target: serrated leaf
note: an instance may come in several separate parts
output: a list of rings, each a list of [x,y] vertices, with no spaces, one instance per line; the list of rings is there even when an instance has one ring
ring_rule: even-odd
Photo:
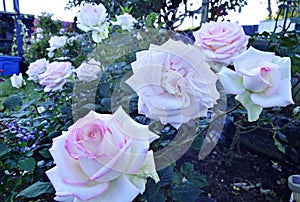
[[[161,186],[165,186],[169,184],[173,181],[174,173],[173,169],[170,165],[169,167],[163,169],[159,171],[158,170],[159,179],[160,177],[159,185]]]
[[[36,197],[42,194],[53,194],[55,191],[51,183],[49,182],[43,182],[39,181],[28,187],[24,190],[20,192],[17,196],[17,197],[21,197],[32,198]]]
[[[28,158],[24,158],[20,160],[19,159],[18,166],[20,169],[21,170],[27,171],[29,172],[33,172],[35,167],[35,160],[32,157]]]
[[[9,152],[10,151],[7,145],[3,144],[0,144],[0,156],[2,156]]]

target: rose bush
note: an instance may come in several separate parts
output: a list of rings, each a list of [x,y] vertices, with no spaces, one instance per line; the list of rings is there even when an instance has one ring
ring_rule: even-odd
[[[27,69],[26,73],[28,76],[28,80],[33,80],[31,81],[37,82],[38,80],[38,76],[46,70],[46,66],[50,63],[44,58],[40,59],[39,59],[29,65],[28,70]]]
[[[155,169],[153,154],[149,149],[149,143],[160,137],[148,130],[147,126],[142,125],[137,123],[130,118],[121,107],[113,115],[103,114],[98,114],[92,111],[87,115],[76,122],[69,130],[53,140],[53,145],[50,151],[57,166],[46,172],[56,191],[56,200],[61,201],[107,201],[122,202],[131,201],[140,193],[144,192],[147,177],[151,177],[157,182],[159,179]]]
[[[66,82],[68,77],[69,78],[72,74],[72,67],[71,63],[67,62],[53,62],[49,64],[48,63],[46,71],[38,76],[39,82],[39,84],[44,85],[45,85],[44,91],[46,92],[60,90]]]
[[[227,65],[232,63],[232,57],[236,56],[245,51],[247,46],[249,37],[245,35],[243,29],[240,25],[228,22],[214,22],[204,23],[202,27],[197,31],[193,33],[195,40],[195,45],[204,50],[208,57],[212,62],[216,62],[223,63]]]
[[[139,97],[138,104],[138,109],[139,113],[143,114],[152,119],[159,120],[164,124],[169,123],[178,129],[182,123],[185,123],[192,119],[202,116],[207,116],[207,110],[215,104],[219,96],[216,86],[217,76],[210,70],[209,66],[205,61],[205,55],[203,51],[191,45],[187,45],[179,41],[170,40],[160,46],[150,45],[149,50],[138,52],[136,61],[132,63],[133,76],[126,81],[137,93]]]
[[[236,99],[248,110],[248,121],[256,121],[261,113],[263,108],[279,106],[286,106],[293,103],[291,88],[291,63],[290,58],[277,56],[273,53],[260,51],[250,47],[247,51],[233,59],[233,62],[236,72],[228,68],[224,68],[219,72],[219,77],[227,93],[237,94]]]

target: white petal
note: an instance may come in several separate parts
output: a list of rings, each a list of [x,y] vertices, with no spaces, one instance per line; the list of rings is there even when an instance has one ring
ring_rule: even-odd
[[[280,85],[279,90],[277,93],[268,96],[264,94],[253,94],[251,95],[251,99],[255,104],[259,105],[264,108],[268,107],[283,106],[283,107],[288,105],[290,104],[294,104],[292,97],[291,86],[291,84],[290,79],[285,79],[280,81]]]
[[[251,122],[256,121],[261,113],[263,109],[263,108],[258,105],[254,104],[250,98],[250,94],[249,92],[245,92],[245,93],[241,95],[237,95],[235,98],[245,107],[248,113],[248,121]]]
[[[242,83],[242,78],[238,76],[238,74],[232,70],[228,68],[222,68],[222,69],[218,74],[220,80],[227,93],[232,94],[241,94],[245,92],[245,90]]]

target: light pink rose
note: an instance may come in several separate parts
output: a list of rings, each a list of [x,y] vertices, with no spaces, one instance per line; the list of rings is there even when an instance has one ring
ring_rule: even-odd
[[[149,50],[138,52],[136,61],[132,63],[133,75],[126,82],[135,90],[139,97],[138,104],[138,109],[139,113],[143,114],[152,119],[159,120],[164,124],[169,123],[178,129],[182,123],[185,123],[192,119],[202,116],[207,116],[207,110],[215,104],[219,96],[216,86],[217,76],[211,71],[209,66],[205,61],[205,53],[199,49],[191,45],[187,45],[182,42],[170,40],[160,46],[151,44]]]
[[[116,16],[116,20],[117,20],[116,22],[112,21],[111,23],[114,25],[119,25],[124,30],[128,30],[128,31],[133,29],[134,23],[135,23],[138,21],[134,18],[133,18],[131,14],[125,13],[122,15]]]
[[[98,79],[99,78],[99,74],[102,72],[101,63],[95,60],[96,59],[91,59],[88,61],[86,61],[81,64],[75,71],[79,80],[82,81],[88,82],[94,80]]]
[[[53,140],[53,145],[50,151],[57,166],[45,172],[56,190],[56,200],[63,201],[95,201],[130,202],[140,193],[144,193],[147,176],[153,178],[156,182],[159,181],[155,168],[153,152],[149,150],[149,144],[159,137],[150,131],[148,127],[137,123],[128,116],[124,110],[120,107],[113,115],[107,114],[99,114],[92,111],[87,115],[76,122],[69,130]]]
[[[237,94],[236,99],[248,110],[248,120],[253,121],[257,120],[263,108],[279,106],[286,106],[293,103],[291,88],[291,63],[290,58],[275,56],[275,54],[270,52],[263,52],[250,47],[247,51],[233,59],[233,62],[236,72],[228,68],[224,68],[219,72],[219,77],[226,91],[232,94]]]
[[[202,25],[201,29],[193,33],[195,40],[195,45],[203,49],[207,55],[209,59],[213,62],[218,62],[223,63],[227,65],[231,63],[233,57],[238,55],[246,50],[247,45],[249,37],[245,35],[242,27],[237,24],[225,21],[223,22],[212,22],[206,23]]]
[[[38,84],[45,85],[44,91],[46,92],[58,90],[62,89],[63,85],[66,83],[68,76],[69,78],[72,74],[72,67],[71,63],[67,62],[53,62],[49,64],[48,63],[46,71],[38,76],[39,82],[40,83]]]
[[[46,70],[46,66],[50,63],[44,58],[43,59],[39,59],[29,65],[28,70],[26,72],[29,77],[28,76],[28,80],[32,80],[36,82],[38,81],[38,76]]]

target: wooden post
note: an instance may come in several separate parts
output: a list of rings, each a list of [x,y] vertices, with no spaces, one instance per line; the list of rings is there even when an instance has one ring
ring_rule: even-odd
[[[208,21],[208,16],[209,4],[209,0],[204,0],[202,1],[201,14],[201,21],[200,28],[202,24],[203,23],[204,23]]]

